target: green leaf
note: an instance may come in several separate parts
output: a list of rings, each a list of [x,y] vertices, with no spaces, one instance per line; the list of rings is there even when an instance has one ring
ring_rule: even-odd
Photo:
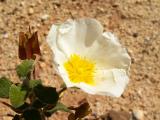
[[[37,85],[42,84],[41,80],[30,80],[29,83],[29,87],[32,88],[36,87]]]
[[[25,110],[22,116],[25,120],[42,120],[40,113],[37,109],[30,107],[30,108]]]
[[[37,99],[33,101],[32,106],[33,107],[38,109],[43,107],[47,104],[42,103],[39,99]]]
[[[17,73],[20,78],[26,78],[28,74],[32,71],[33,67],[33,65],[34,61],[32,60],[25,60],[19,65],[18,65],[16,69]]]
[[[21,113],[26,109],[31,106],[30,105],[30,104],[26,102],[24,104],[20,106],[15,109],[15,112],[20,113]]]
[[[59,96],[56,90],[56,88],[50,87],[46,87],[39,84],[40,85],[37,85],[34,89],[35,94],[38,99],[43,103],[50,104],[56,104],[59,98]]]
[[[16,108],[17,108],[24,104],[27,91],[24,90],[24,88],[23,90],[21,86],[17,86],[13,84],[10,88],[9,95],[10,101],[12,105]]]
[[[51,114],[58,111],[70,112],[71,114],[71,110],[69,109],[68,108],[68,107],[63,104],[58,102],[54,108],[46,111],[50,113],[51,113]]]
[[[10,87],[12,84],[12,82],[8,79],[4,77],[1,77],[0,80],[0,97],[3,98],[8,98],[9,96],[9,91]]]

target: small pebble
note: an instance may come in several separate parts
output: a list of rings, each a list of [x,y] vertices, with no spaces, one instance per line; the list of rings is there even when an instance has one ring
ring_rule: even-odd
[[[134,34],[133,32],[133,37],[136,38],[138,37],[138,33],[136,31]]]
[[[150,41],[150,37],[146,37],[144,40],[144,44],[148,44]]]
[[[105,9],[101,7],[96,8],[101,12],[105,12]]]
[[[48,19],[49,17],[49,15],[47,14],[45,14],[41,16],[41,20],[44,21]]]
[[[21,3],[20,1],[20,6],[24,7],[25,6],[25,2],[23,0]]]
[[[37,23],[36,26],[39,27],[42,25],[39,23]]]
[[[37,5],[35,3],[31,3],[30,5],[31,7],[35,7]]]
[[[113,3],[112,6],[113,7],[115,8],[119,6],[119,4],[117,3]]]
[[[109,112],[109,113],[105,115],[102,116],[102,119],[107,120],[130,120],[131,118],[131,116],[129,112],[123,111],[116,111],[112,110],[110,111]]]
[[[38,0],[38,4],[42,4],[42,1],[40,0]]]
[[[8,33],[4,33],[3,36],[4,39],[6,39],[10,36],[9,35]]]
[[[40,65],[41,68],[45,68],[46,66],[46,65],[43,61]]]
[[[34,13],[34,9],[33,8],[29,8],[28,13],[30,15],[32,15]]]
[[[144,120],[144,112],[142,110],[136,109],[134,110],[133,111],[133,118],[136,120]]]

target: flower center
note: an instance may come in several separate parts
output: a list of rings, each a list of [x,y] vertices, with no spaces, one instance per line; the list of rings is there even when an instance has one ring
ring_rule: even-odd
[[[92,61],[88,59],[84,58],[81,57],[81,56],[74,54],[72,55],[71,55],[69,59],[64,63],[64,67],[66,70],[69,76],[69,78],[72,82],[77,83],[83,82],[89,85],[93,85],[92,86],[95,84],[94,79],[95,67],[95,63]]]

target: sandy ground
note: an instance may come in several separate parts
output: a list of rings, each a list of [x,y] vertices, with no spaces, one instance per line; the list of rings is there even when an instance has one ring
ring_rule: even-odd
[[[5,75],[15,82],[19,80],[15,72],[16,65],[20,63],[17,52],[18,48],[18,33],[21,31],[26,31],[29,25],[34,29],[38,30],[42,53],[42,59],[40,63],[41,67],[41,79],[44,79],[45,84],[49,84],[54,86],[59,87],[62,82],[55,74],[52,62],[52,54],[46,42],[46,36],[51,25],[56,22],[62,22],[69,18],[75,18],[90,17],[95,18],[101,22],[107,31],[111,31],[119,37],[121,42],[128,50],[132,58],[132,63],[130,73],[130,82],[123,95],[119,98],[106,97],[102,96],[89,95],[79,90],[70,90],[66,92],[62,100],[62,101],[68,105],[77,105],[83,98],[87,97],[93,111],[93,115],[102,115],[106,113],[110,110],[122,110],[130,112],[134,110],[141,110],[144,114],[144,120],[160,120],[160,46],[160,0],[0,0],[0,76]],[[58,113],[58,115],[54,115],[50,120],[67,120],[66,114]],[[7,110],[7,108],[0,104],[0,116],[1,116],[7,113],[14,113],[11,111]],[[2,116],[0,120],[10,120],[9,118]]]

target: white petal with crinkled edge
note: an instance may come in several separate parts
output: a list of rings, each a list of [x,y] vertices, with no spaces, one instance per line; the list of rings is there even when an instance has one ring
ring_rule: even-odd
[[[56,71],[59,73],[59,66],[66,61],[67,58],[66,58],[65,54],[61,50],[57,44],[57,40],[58,40],[57,36],[58,32],[58,27],[60,26],[56,25],[52,25],[52,26],[49,32],[47,37],[47,41],[50,47],[54,54],[54,58],[53,58]]]
[[[97,73],[96,78],[97,76],[96,80],[98,80],[98,82],[96,86],[95,85],[95,90],[96,94],[105,95],[119,97],[123,92],[125,88],[129,81],[129,79],[125,70],[123,69],[116,69],[112,68],[114,69],[104,70],[99,70]]]
[[[89,49],[85,51],[85,56],[86,56],[92,60],[94,60],[97,65],[97,68],[100,69],[111,69],[113,68],[124,69],[128,70],[131,63],[131,59],[127,52],[125,48],[123,48],[119,42],[119,41],[116,36],[109,32],[105,32],[97,39]]]
[[[102,26],[97,20],[93,19],[86,18],[86,19],[73,20],[69,20],[63,24],[58,27],[57,28],[57,32],[54,37],[56,38],[56,43],[57,45],[60,49],[62,51],[69,57],[72,54],[76,54],[74,53],[81,54],[83,49],[84,52],[89,46],[91,46],[94,41],[101,35],[103,31],[103,27]]]

